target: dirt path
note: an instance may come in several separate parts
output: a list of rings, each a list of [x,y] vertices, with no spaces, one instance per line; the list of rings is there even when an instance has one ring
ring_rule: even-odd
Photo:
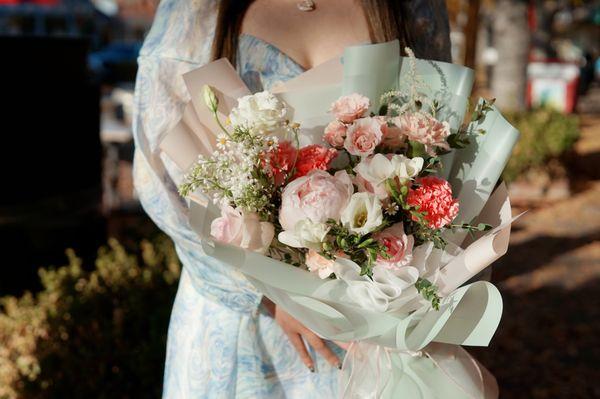
[[[471,350],[497,377],[501,390],[501,398],[545,399],[600,398],[600,182],[598,175],[600,168],[600,115],[582,115],[582,136],[575,148],[577,173],[585,173],[586,177],[579,190],[568,199],[530,212],[517,222],[514,229],[508,254],[495,265],[493,281],[502,291],[505,307],[501,325],[489,348]],[[599,89],[593,96],[600,98]]]

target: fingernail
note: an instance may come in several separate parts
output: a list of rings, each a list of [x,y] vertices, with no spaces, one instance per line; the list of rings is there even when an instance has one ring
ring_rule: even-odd
[[[309,370],[313,373],[315,372],[315,370],[314,366],[308,366]]]
[[[342,363],[338,363],[337,368],[341,370],[342,370]]]

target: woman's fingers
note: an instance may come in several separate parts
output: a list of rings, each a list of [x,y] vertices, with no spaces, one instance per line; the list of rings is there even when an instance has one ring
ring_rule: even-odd
[[[315,371],[314,365],[313,361],[308,352],[302,338],[298,333],[293,333],[291,332],[287,334],[289,339],[291,343],[298,353],[303,363],[313,372]]]
[[[303,336],[313,348],[318,353],[326,359],[328,363],[334,367],[340,367],[341,365],[340,360],[326,344],[323,340],[310,330],[303,331]]]

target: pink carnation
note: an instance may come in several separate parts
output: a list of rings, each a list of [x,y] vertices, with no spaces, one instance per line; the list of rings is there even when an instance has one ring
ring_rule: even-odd
[[[382,132],[382,143],[385,147],[395,149],[404,148],[407,138],[407,137],[399,127],[394,124],[392,119],[392,122],[389,126],[387,122],[383,123],[381,128]]]
[[[382,231],[374,235],[374,238],[385,246],[387,254],[389,258],[385,258],[380,256],[377,258],[376,265],[391,269],[398,268],[409,264],[412,259],[412,251],[414,243],[414,238],[405,234],[402,223],[397,223]]]
[[[324,140],[333,147],[339,148],[343,146],[345,137],[346,137],[347,126],[343,123],[337,120],[334,120],[328,124],[324,131]]]
[[[398,126],[402,135],[406,136],[409,140],[418,142],[424,145],[427,152],[433,154],[435,146],[443,149],[448,150],[449,146],[446,140],[450,133],[450,127],[448,122],[442,122],[426,114],[420,113],[407,113],[393,119],[394,124]]]
[[[296,164],[296,173],[294,178],[304,176],[313,170],[327,170],[331,162],[337,155],[337,150],[332,148],[328,148],[318,145],[310,145],[301,148],[298,154],[298,158]]]
[[[450,185],[446,180],[432,176],[428,176],[415,180],[420,186],[415,189],[410,189],[407,198],[407,203],[413,207],[419,207],[419,211],[425,213],[424,218],[427,222],[430,228],[437,229],[447,225],[452,222],[458,213],[459,207],[458,201],[452,197],[452,190]]]
[[[365,157],[372,154],[377,146],[381,143],[382,137],[381,126],[381,122],[374,118],[368,117],[359,119],[352,124],[348,129],[346,138],[344,144],[345,148],[350,154]]]
[[[350,123],[359,118],[368,110],[370,103],[368,98],[356,93],[354,93],[349,95],[343,96],[333,103],[330,110],[339,121],[346,123]]]

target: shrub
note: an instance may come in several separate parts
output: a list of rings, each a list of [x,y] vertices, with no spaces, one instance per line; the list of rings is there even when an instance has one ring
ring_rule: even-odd
[[[544,169],[547,162],[560,156],[572,148],[579,136],[579,122],[577,116],[565,115],[552,109],[538,109],[538,110],[509,114],[507,118],[521,133],[521,137],[515,148],[511,157],[503,173],[504,180],[511,181],[533,169]]]
[[[115,239],[99,251],[95,267],[90,273],[83,270],[81,262],[71,250],[67,251],[68,265],[52,270],[41,269],[40,275],[44,289],[36,295],[26,294],[20,298],[10,297],[3,298],[0,303],[0,398],[147,398],[160,396],[168,321],[180,270],[180,266],[171,242],[163,237],[151,242],[141,242],[139,255],[129,254]]]

